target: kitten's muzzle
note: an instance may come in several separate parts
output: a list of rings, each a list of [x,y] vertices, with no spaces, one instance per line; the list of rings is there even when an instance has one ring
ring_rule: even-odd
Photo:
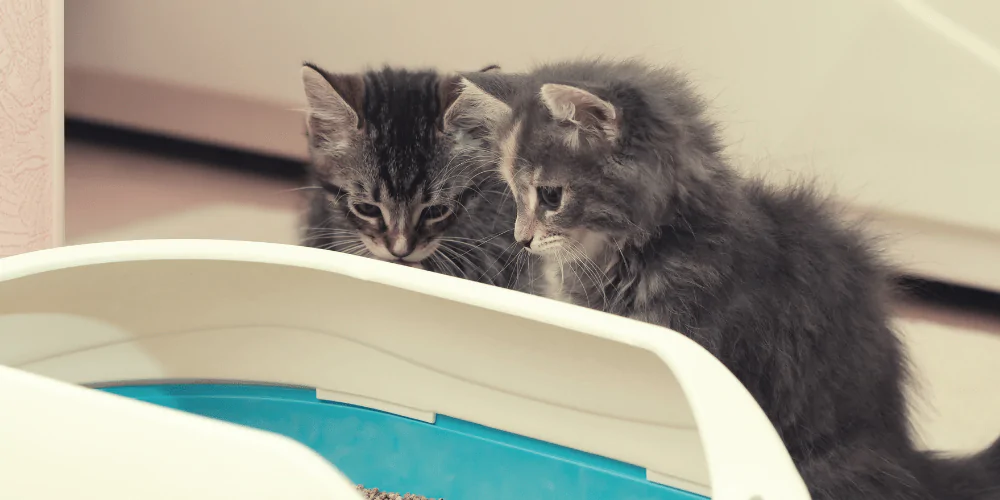
[[[390,254],[394,257],[401,260],[403,259],[412,253],[412,249],[407,249],[402,251],[398,251],[396,247],[392,246],[393,247],[389,247]]]
[[[525,248],[530,248],[532,243],[534,239],[533,235],[525,240],[518,240],[518,243],[522,245]]]
[[[385,245],[391,255],[396,258],[401,260],[414,252],[416,246],[413,238],[398,234],[391,234],[386,236],[386,240]]]

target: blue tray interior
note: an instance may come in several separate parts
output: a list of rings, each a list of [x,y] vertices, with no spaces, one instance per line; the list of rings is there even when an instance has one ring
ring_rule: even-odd
[[[251,385],[208,384],[171,384],[108,387],[104,391],[195,414],[278,433],[303,443],[334,464],[354,482],[383,490],[453,500],[694,500],[706,497],[646,481],[643,468],[441,415],[431,424],[365,408],[317,400],[312,389]]]

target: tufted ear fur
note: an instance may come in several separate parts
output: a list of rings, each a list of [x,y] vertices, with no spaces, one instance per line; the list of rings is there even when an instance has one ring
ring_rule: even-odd
[[[619,131],[619,114],[612,104],[585,90],[573,86],[558,84],[546,84],[541,87],[539,95],[541,101],[549,111],[555,121],[571,125],[573,129],[567,137],[567,142],[571,144],[578,144],[581,136],[588,138],[602,138],[612,142],[617,138]]]
[[[456,84],[457,96],[448,108],[444,116],[444,122],[446,129],[453,128],[468,130],[483,126],[489,133],[495,133],[499,125],[509,119],[513,111],[508,105],[465,78],[461,78]]]
[[[364,81],[360,74],[330,74],[311,64],[306,64],[302,69],[302,79],[308,106],[307,128],[312,142],[315,146],[335,156],[343,152],[352,142],[364,124],[359,116],[364,99]]]

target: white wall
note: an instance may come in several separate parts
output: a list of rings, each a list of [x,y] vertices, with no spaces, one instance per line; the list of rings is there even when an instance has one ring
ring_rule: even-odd
[[[723,123],[733,159],[744,168],[776,177],[820,177],[855,211],[875,213],[881,228],[891,233],[897,258],[913,272],[962,283],[1000,289],[1000,268],[990,256],[1000,253],[1000,205],[994,192],[1000,177],[993,135],[1000,122],[1000,3],[974,0],[843,0],[836,2],[789,0],[620,1],[615,3],[561,0],[386,2],[235,0],[76,0],[67,6],[68,110],[72,114],[284,155],[304,155],[301,120],[293,110],[302,106],[297,67],[306,58],[336,70],[356,70],[371,64],[431,65],[448,70],[471,70],[495,62],[512,71],[525,69],[535,62],[587,55],[642,56],[656,63],[676,64],[690,71]]]

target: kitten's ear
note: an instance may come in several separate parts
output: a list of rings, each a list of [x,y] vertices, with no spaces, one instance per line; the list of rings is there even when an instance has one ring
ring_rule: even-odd
[[[612,104],[583,89],[567,85],[557,84],[544,84],[539,95],[542,102],[551,114],[554,120],[574,125],[580,132],[592,135],[596,134],[610,141],[617,137],[619,129],[618,113]]]
[[[361,75],[329,74],[309,64],[302,67],[302,80],[309,107],[307,121],[308,133],[319,143],[323,143],[333,154],[348,146],[363,124],[358,115],[364,99],[364,83]]]
[[[455,129],[468,130],[483,127],[490,133],[495,133],[500,125],[510,118],[512,111],[511,107],[464,77],[459,77],[454,85],[455,97],[445,111],[443,121],[445,130]]]
[[[439,93],[440,111],[437,123],[438,129],[442,131],[446,131],[448,113],[450,112],[453,105],[459,97],[461,93],[461,83],[462,77],[458,75],[449,75],[440,79],[439,86]]]

